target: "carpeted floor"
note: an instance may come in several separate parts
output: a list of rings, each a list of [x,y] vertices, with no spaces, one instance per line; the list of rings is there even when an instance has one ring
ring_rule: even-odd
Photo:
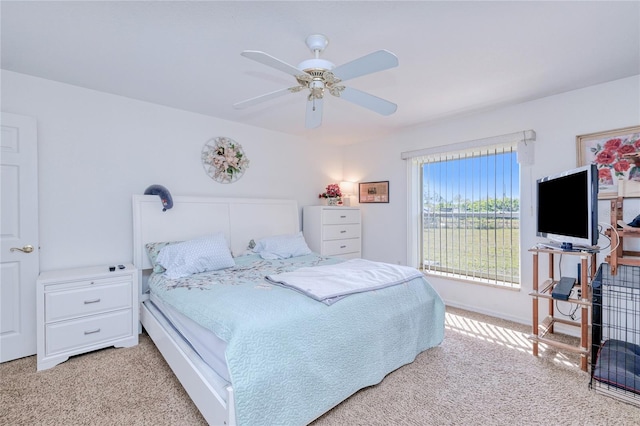
[[[597,394],[588,388],[589,375],[578,368],[578,359],[547,349],[536,359],[530,354],[531,344],[526,338],[529,327],[465,311],[448,308],[445,340],[440,346],[423,352],[414,362],[391,373],[379,384],[360,391],[315,421],[314,426],[343,425],[588,425],[631,425],[640,423],[640,408]],[[206,424],[148,337],[144,333],[138,346],[125,349],[106,349],[75,357],[49,370],[37,373],[35,356],[0,364],[0,425],[202,425]]]

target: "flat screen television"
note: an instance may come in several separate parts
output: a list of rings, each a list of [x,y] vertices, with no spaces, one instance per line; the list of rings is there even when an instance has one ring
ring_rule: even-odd
[[[597,245],[598,237],[597,197],[598,193],[598,173],[595,165],[589,165],[542,178],[537,180],[537,236],[548,239],[551,245],[567,249],[588,247]]]

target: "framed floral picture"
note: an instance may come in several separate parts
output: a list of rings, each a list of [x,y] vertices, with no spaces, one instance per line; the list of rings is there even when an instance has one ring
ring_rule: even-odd
[[[590,164],[596,164],[598,169],[599,189],[599,198],[617,198],[617,183],[619,179],[640,181],[640,126],[634,126],[625,128],[577,136],[577,163],[579,167]]]

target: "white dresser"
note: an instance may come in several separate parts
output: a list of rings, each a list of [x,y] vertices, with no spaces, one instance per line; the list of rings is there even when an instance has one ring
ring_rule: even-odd
[[[305,239],[311,250],[323,256],[335,256],[348,259],[361,257],[361,213],[359,208],[353,207],[305,206],[303,210],[303,232]]]
[[[48,369],[66,360],[71,356],[110,346],[123,347],[135,346],[138,342],[138,270],[131,264],[125,264],[122,270],[116,265],[114,272],[107,266],[51,271],[40,274],[37,283],[37,370]]]

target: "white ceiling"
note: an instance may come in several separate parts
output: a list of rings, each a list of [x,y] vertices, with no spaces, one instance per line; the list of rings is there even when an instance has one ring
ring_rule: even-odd
[[[1,64],[4,69],[27,74],[322,141],[339,144],[354,143],[394,133],[400,129],[494,107],[522,102],[634,75],[640,74],[640,1],[503,2],[299,1],[270,2],[262,1],[100,2],[96,1],[40,2],[1,0]],[[305,45],[305,38],[312,33],[323,33],[331,40],[322,57],[338,65],[382,48],[397,54],[400,65],[395,68],[348,81],[349,86],[398,103],[398,111],[387,118],[330,95],[325,101],[323,125],[316,129],[304,129],[305,93],[290,94],[243,111],[232,108],[233,103],[296,84],[292,76],[239,56],[242,50],[261,50],[295,66],[312,55]]]

